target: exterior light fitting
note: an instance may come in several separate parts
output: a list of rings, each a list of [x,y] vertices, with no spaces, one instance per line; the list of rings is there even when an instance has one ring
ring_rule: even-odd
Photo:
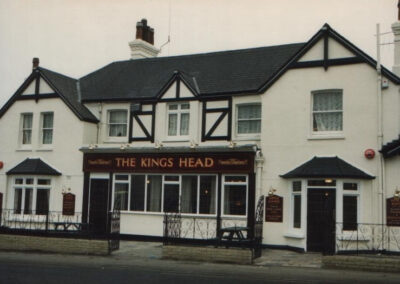
[[[333,182],[333,180],[329,178],[328,178],[323,181],[328,184],[329,184]]]

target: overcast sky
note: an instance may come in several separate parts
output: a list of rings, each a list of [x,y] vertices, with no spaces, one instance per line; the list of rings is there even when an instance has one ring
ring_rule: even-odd
[[[155,29],[155,46],[159,47],[166,42],[170,33],[171,42],[163,48],[160,56],[187,54],[265,46],[307,41],[326,23],[370,55],[376,58],[376,24],[381,23],[381,33],[390,32],[392,23],[397,20],[397,0],[111,0],[0,0],[0,105],[3,105],[29,75],[31,71],[32,57],[39,57],[41,66],[75,78],[81,77],[113,61],[129,59],[130,53],[128,42],[134,39],[136,22],[143,18],[147,19],[149,25]],[[393,35],[387,34],[382,36],[383,44],[381,50],[383,64],[391,70],[393,62]]]

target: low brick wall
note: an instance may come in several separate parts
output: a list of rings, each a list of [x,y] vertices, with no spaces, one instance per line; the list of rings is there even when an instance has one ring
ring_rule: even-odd
[[[75,254],[104,255],[109,255],[109,249],[108,240],[77,239],[73,238],[62,238],[34,236],[0,234],[0,250],[21,251],[36,251],[56,253]]]
[[[251,249],[237,248],[224,248],[206,247],[194,246],[172,245],[164,245],[162,249],[162,258],[165,259],[186,260],[195,261],[218,262],[223,263],[250,264],[254,263],[253,262],[253,252]]]
[[[337,255],[332,256],[324,256],[322,260],[322,264],[323,268],[335,268],[342,269],[361,270],[368,271],[391,272],[400,272],[400,257],[378,256],[353,256]]]

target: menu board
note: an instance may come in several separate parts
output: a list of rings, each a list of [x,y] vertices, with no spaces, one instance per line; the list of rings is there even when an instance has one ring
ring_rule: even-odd
[[[74,215],[75,213],[75,195],[71,193],[68,193],[63,195],[63,215]]]
[[[266,201],[265,220],[267,222],[282,222],[283,220],[283,198],[279,196],[275,195],[271,195],[266,197]]]
[[[386,220],[387,226],[400,226],[400,198],[398,197],[391,197],[393,198],[388,198],[386,201]]]

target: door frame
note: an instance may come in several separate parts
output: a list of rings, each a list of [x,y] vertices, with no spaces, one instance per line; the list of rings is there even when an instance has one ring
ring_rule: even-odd
[[[109,219],[110,205],[111,199],[110,201],[111,196],[112,184],[112,175],[107,173],[108,174],[105,174],[91,173],[89,177],[88,186],[89,187],[88,194],[88,202],[87,200],[88,207],[87,220],[88,224],[90,224],[90,220],[91,204],[90,205],[92,190],[92,180],[107,180],[108,184],[107,188],[106,205],[106,213],[105,211],[106,217],[105,231],[106,233],[108,229]]]

